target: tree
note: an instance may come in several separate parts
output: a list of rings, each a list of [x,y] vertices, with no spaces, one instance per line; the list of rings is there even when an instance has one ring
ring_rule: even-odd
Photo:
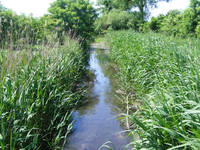
[[[101,8],[103,12],[104,13],[108,13],[114,8],[115,8],[113,1],[114,0],[99,0],[98,3],[99,6],[102,6],[102,8]]]
[[[98,33],[102,33],[106,31],[107,30],[116,30],[131,29],[138,30],[138,13],[136,12],[129,13],[125,11],[122,11],[118,9],[113,9],[108,13],[98,18],[95,23],[96,30]]]
[[[139,10],[140,14],[140,19],[143,24],[146,18],[146,16],[147,18],[149,13],[150,15],[150,13],[149,9],[155,7],[157,7],[157,3],[160,1],[165,1],[167,2],[171,0],[132,0],[132,1],[131,5],[132,3],[133,8],[137,8]]]
[[[161,32],[163,32],[169,35],[177,36],[178,32],[179,32],[179,28],[178,24],[180,23],[181,17],[181,12],[178,10],[171,10],[171,12],[170,10],[164,18],[161,24]]]
[[[148,25],[150,29],[151,30],[155,32],[159,32],[161,28],[163,20],[165,19],[165,16],[164,15],[160,15],[157,17],[152,17],[150,21],[149,20]]]
[[[200,8],[199,10],[200,4],[200,0],[191,0],[190,3],[190,7],[191,7],[193,11],[192,26],[192,32],[195,32],[195,28],[197,27],[198,23],[200,20],[199,15],[200,17]]]
[[[131,3],[132,5],[132,0],[122,0],[124,1],[118,0],[98,0],[98,5],[102,7],[101,8],[103,12],[104,13],[108,13],[113,9],[119,9],[123,11],[129,10],[132,6]]]
[[[92,6],[88,1],[89,0],[57,0],[51,4],[51,6],[49,9],[50,15],[53,20],[54,20],[56,28],[61,28],[59,29],[62,33],[62,31],[71,32],[71,35],[75,36],[73,35],[79,36],[85,39],[89,38],[91,34],[94,30],[94,28],[93,24],[96,18],[96,14],[95,10]]]
[[[150,13],[149,10],[149,9],[153,7],[157,7],[157,3],[160,1],[165,1],[167,2],[171,0],[122,0],[124,1],[120,0],[112,0],[114,1],[108,0],[99,0],[99,4],[103,5],[105,9],[108,6],[110,7],[108,8],[116,8],[124,10],[129,11],[133,8],[135,8],[139,10],[140,16],[140,20],[143,24],[146,18],[147,19],[148,14]],[[107,5],[106,6],[107,2],[109,2],[109,5]]]
[[[196,35],[199,39],[200,37],[200,22],[199,22],[195,30]]]
[[[194,9],[195,11],[197,7],[200,7],[200,0],[191,0],[190,3],[190,7]]]

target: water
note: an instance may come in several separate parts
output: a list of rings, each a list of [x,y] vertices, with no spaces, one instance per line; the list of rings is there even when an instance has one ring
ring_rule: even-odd
[[[87,104],[82,107],[78,110],[74,114],[75,121],[74,130],[68,139],[68,142],[64,150],[96,150],[103,144],[108,141],[112,141],[113,149],[118,150],[123,150],[128,143],[128,139],[125,134],[120,124],[119,120],[117,120],[117,116],[121,113],[118,105],[120,100],[115,97],[116,83],[113,77],[116,74],[114,70],[110,67],[109,62],[107,51],[95,49],[91,49],[90,63],[90,70],[94,73],[95,77],[90,91],[90,96]],[[106,150],[103,147],[102,150]]]

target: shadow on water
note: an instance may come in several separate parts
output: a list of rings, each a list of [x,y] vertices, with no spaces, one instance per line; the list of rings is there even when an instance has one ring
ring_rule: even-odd
[[[88,99],[88,103],[77,110],[74,114],[74,118],[75,122],[74,126],[74,130],[70,136],[69,135],[68,141],[64,150],[97,150],[103,144],[108,141],[111,141],[114,146],[113,149],[118,150],[123,150],[128,143],[128,139],[123,131],[123,129],[120,125],[120,123],[117,119],[117,115],[121,113],[118,104],[116,96],[115,98],[116,84],[117,84],[114,79],[115,70],[110,67],[110,63],[107,50],[103,50],[91,48],[90,63],[89,61],[90,67],[90,71],[94,73],[95,77],[93,82],[93,86],[90,90],[90,94]]]

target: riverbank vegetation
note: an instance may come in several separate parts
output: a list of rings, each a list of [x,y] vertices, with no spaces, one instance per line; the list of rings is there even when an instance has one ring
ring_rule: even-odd
[[[159,1],[138,0],[123,1],[99,0],[99,6],[101,6],[102,15],[96,21],[96,32],[105,35],[104,41],[110,46],[110,58],[117,64],[119,71],[118,76],[121,82],[121,88],[124,106],[126,113],[129,118],[129,121],[126,120],[127,128],[131,128],[129,133],[133,138],[130,144],[136,149],[200,149],[200,130],[199,88],[199,56],[200,42],[199,38],[200,8],[200,0],[191,0],[188,8],[183,11],[173,10],[164,15],[160,15],[156,17],[149,18],[151,8],[156,6]]]
[[[137,132],[137,138],[132,139],[134,148],[139,149],[143,148],[152,149],[200,149],[200,118],[199,93],[200,89],[199,78],[200,63],[199,59],[200,39],[200,0],[190,0],[190,7],[183,11],[173,10],[165,15],[161,15],[149,19],[151,8],[156,7],[158,2],[167,0],[98,0],[99,9],[95,10],[88,0],[57,0],[51,4],[48,14],[36,19],[32,16],[18,15],[0,4],[0,126],[0,149],[4,150],[11,149],[61,149],[63,144],[72,127],[72,122],[70,118],[73,109],[77,107],[82,101],[85,95],[84,80],[86,76],[86,69],[88,58],[87,46],[95,34],[106,36],[104,39],[110,47],[110,55],[112,60],[116,63],[118,67],[122,90],[127,93],[126,97],[125,106],[128,110],[129,122],[134,122],[132,127],[130,123],[128,126],[133,137]],[[139,102],[140,106],[135,110],[135,102]],[[100,10],[99,17],[96,12]],[[128,30],[126,31],[115,31],[117,30]]]
[[[72,127],[72,122],[71,115],[72,111],[80,105],[86,95],[86,88],[84,82],[87,76],[87,63],[88,59],[87,44],[91,38],[94,29],[93,24],[96,14],[91,4],[84,0],[75,1],[71,0],[63,1],[58,0],[53,3],[49,9],[49,14],[39,18],[35,18],[31,16],[19,15],[15,14],[12,10],[0,6],[0,127],[0,149],[4,150],[25,149],[42,149],[49,150],[62,149],[69,133]]]
[[[134,147],[137,149],[145,148],[150,149],[200,149],[200,120],[199,93],[200,89],[199,85],[200,63],[199,58],[200,40],[195,38],[183,39],[168,37],[164,35],[149,33],[142,34],[131,31],[117,31],[106,34],[106,41],[111,41],[108,43],[110,46],[110,56],[118,66],[119,70],[119,77],[121,81],[122,90],[126,91],[127,95],[135,94],[133,98],[128,97],[130,110],[135,106],[134,101],[141,104],[140,105],[135,113],[130,113],[129,117],[130,121],[134,123],[130,133],[134,138],[132,139]]]
[[[84,95],[84,88],[80,86],[85,76],[86,68],[84,61],[85,57],[79,44],[75,41],[67,39],[62,47],[57,43],[49,43],[46,45],[42,45],[40,49],[33,48],[32,51],[29,47],[19,51],[5,50],[0,52],[0,67],[1,71],[0,93],[0,103],[1,107],[0,111],[1,121],[1,129],[0,142],[2,150],[11,149],[58,149],[63,143],[70,131],[71,125],[70,117],[72,109],[76,107],[81,101]]]
[[[111,30],[125,30],[129,29],[144,33],[149,32],[155,32],[164,34],[170,36],[178,36],[183,38],[190,37],[200,37],[200,0],[190,0],[190,4],[189,8],[188,8],[183,11],[175,10],[169,11],[166,15],[161,14],[157,17],[150,18],[150,10],[155,7],[156,7],[159,1],[151,0],[153,1],[145,0],[126,0],[122,1],[116,0],[99,0],[99,5],[101,8],[101,16],[96,20],[95,24],[96,28],[96,33],[103,34]],[[162,1],[169,1],[167,0],[159,0]]]

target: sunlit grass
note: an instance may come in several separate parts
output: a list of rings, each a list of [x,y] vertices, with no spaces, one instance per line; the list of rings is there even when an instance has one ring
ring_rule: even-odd
[[[53,150],[62,148],[62,146],[72,127],[70,115],[71,116],[72,109],[79,105],[85,93],[84,87],[79,85],[81,84],[85,75],[86,68],[85,55],[78,42],[74,40],[66,39],[64,44],[62,46],[54,39],[36,47],[25,45],[22,50],[15,51],[11,49],[7,50],[1,50],[0,53],[0,126],[1,124],[0,133],[0,149],[4,150],[11,149],[9,150],[20,149],[42,149],[46,150],[51,149]]]
[[[107,34],[107,41],[109,41],[111,57],[117,64],[119,68],[119,75],[121,82],[122,89],[128,93],[134,89],[135,95],[135,100],[139,100],[141,104],[135,114],[128,115],[130,120],[135,123],[130,133],[133,137],[133,144],[136,149],[146,148],[149,149],[200,149],[200,65],[200,40],[196,39],[180,39],[154,34],[142,34],[129,31],[120,31]],[[130,98],[129,103],[134,104]],[[137,134],[140,137],[138,141]]]

